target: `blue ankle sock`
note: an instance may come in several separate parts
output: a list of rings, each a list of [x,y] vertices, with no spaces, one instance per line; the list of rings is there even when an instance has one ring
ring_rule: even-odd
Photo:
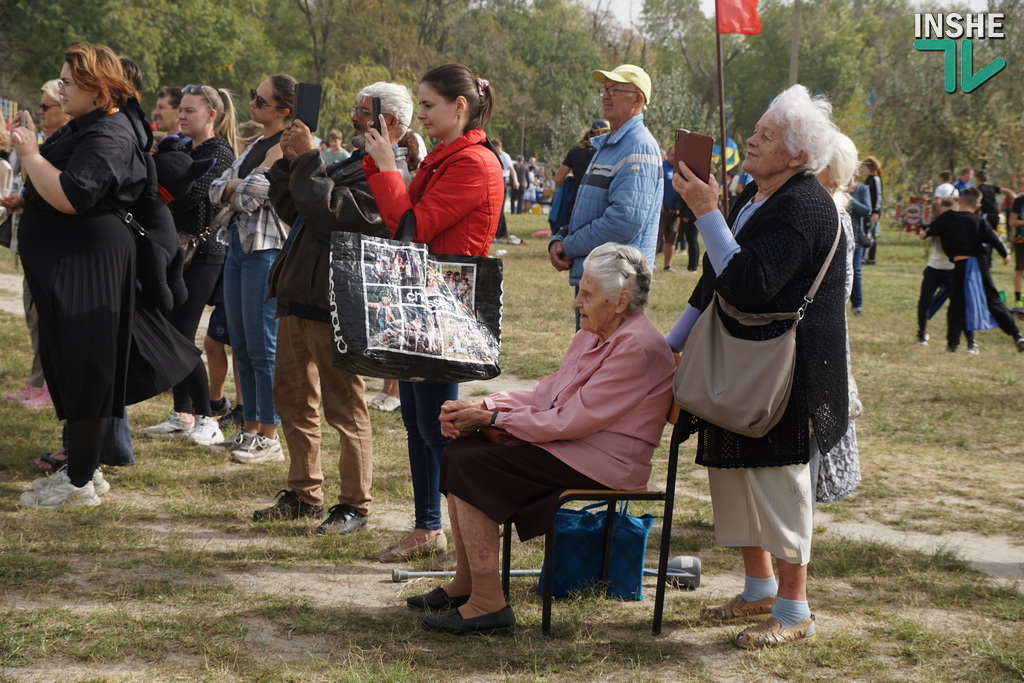
[[[772,611],[772,617],[776,619],[783,627],[789,628],[794,626],[801,621],[811,616],[807,601],[798,601],[781,598],[777,598],[776,602]],[[807,632],[810,633],[814,630],[813,622]]]
[[[765,598],[775,596],[778,588],[775,576],[764,578],[745,576],[745,580],[744,589],[740,596],[747,602],[756,602]]]

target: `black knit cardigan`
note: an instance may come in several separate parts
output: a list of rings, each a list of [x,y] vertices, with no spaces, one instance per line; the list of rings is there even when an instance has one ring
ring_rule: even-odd
[[[848,378],[845,350],[845,235],[841,235],[839,246],[820,287],[797,330],[794,383],[789,405],[779,423],[761,439],[742,436],[686,415],[690,432],[700,432],[696,463],[716,468],[779,466],[809,462],[809,419],[822,454],[834,447],[848,427]],[[798,310],[830,250],[838,229],[838,217],[834,201],[813,175],[800,173],[793,177],[765,201],[747,221],[737,237],[740,248],[720,275],[716,276],[706,253],[704,257],[703,274],[688,302],[702,312],[709,305],[714,291],[742,312],[756,313]],[[783,321],[750,328],[722,316],[731,334],[748,339],[768,339],[782,333],[792,323]],[[754,182],[747,184],[727,222],[732,225],[741,208],[751,201],[758,188]]]

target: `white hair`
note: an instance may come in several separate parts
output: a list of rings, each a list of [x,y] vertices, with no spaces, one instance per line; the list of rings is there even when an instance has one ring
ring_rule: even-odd
[[[807,160],[800,166],[800,170],[815,175],[830,163],[837,128],[831,119],[832,105],[825,96],[811,97],[806,87],[798,84],[792,86],[774,98],[766,113],[777,126],[782,130],[783,140],[790,155],[796,157],[803,153],[807,155]]]
[[[397,118],[399,125],[398,134],[399,138],[405,134],[411,122],[413,113],[413,101],[411,91],[404,85],[382,81],[374,83],[362,89],[357,96],[358,100],[375,96],[381,98],[381,113],[393,115]]]
[[[60,96],[58,87],[59,79],[53,79],[44,83],[41,87],[42,92],[56,102],[60,102]]]
[[[650,267],[643,253],[637,248],[612,242],[608,242],[595,248],[584,260],[584,271],[589,273],[609,301],[615,298],[624,290],[630,292],[629,315],[646,307],[649,295],[651,282],[651,272]]]
[[[830,174],[837,187],[833,192],[833,196],[840,208],[845,208],[849,200],[846,191],[852,182],[859,167],[858,152],[854,143],[848,136],[838,131],[835,136],[832,156],[828,166]]]

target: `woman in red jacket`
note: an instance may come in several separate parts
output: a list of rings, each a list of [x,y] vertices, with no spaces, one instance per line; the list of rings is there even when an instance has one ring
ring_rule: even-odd
[[[423,76],[418,93],[420,108],[417,116],[427,134],[441,142],[425,158],[407,190],[397,166],[390,142],[371,129],[366,133],[363,166],[380,213],[393,235],[407,210],[415,215],[414,241],[426,243],[432,253],[487,256],[501,216],[504,188],[500,161],[487,144],[484,129],[493,110],[493,93],[486,80],[476,78],[468,68],[450,63],[433,69]],[[448,439],[441,434],[438,416],[445,401],[458,399],[458,384],[401,381],[400,388],[402,418],[406,428],[415,503],[415,529],[405,538],[374,555],[377,560],[395,562],[421,555],[445,551],[448,543],[441,528],[441,496],[438,483],[441,454]],[[382,127],[388,123],[382,114]]]

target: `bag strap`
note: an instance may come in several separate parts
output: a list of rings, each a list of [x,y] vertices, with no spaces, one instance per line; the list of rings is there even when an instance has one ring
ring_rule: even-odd
[[[799,321],[803,316],[807,307],[813,300],[836,253],[842,231],[841,221],[829,253],[811,286],[804,298],[804,302],[796,312],[757,313],[753,314],[740,311],[730,304],[715,291],[709,309],[717,303],[725,314],[744,325],[753,326],[784,320],[794,320]]]

